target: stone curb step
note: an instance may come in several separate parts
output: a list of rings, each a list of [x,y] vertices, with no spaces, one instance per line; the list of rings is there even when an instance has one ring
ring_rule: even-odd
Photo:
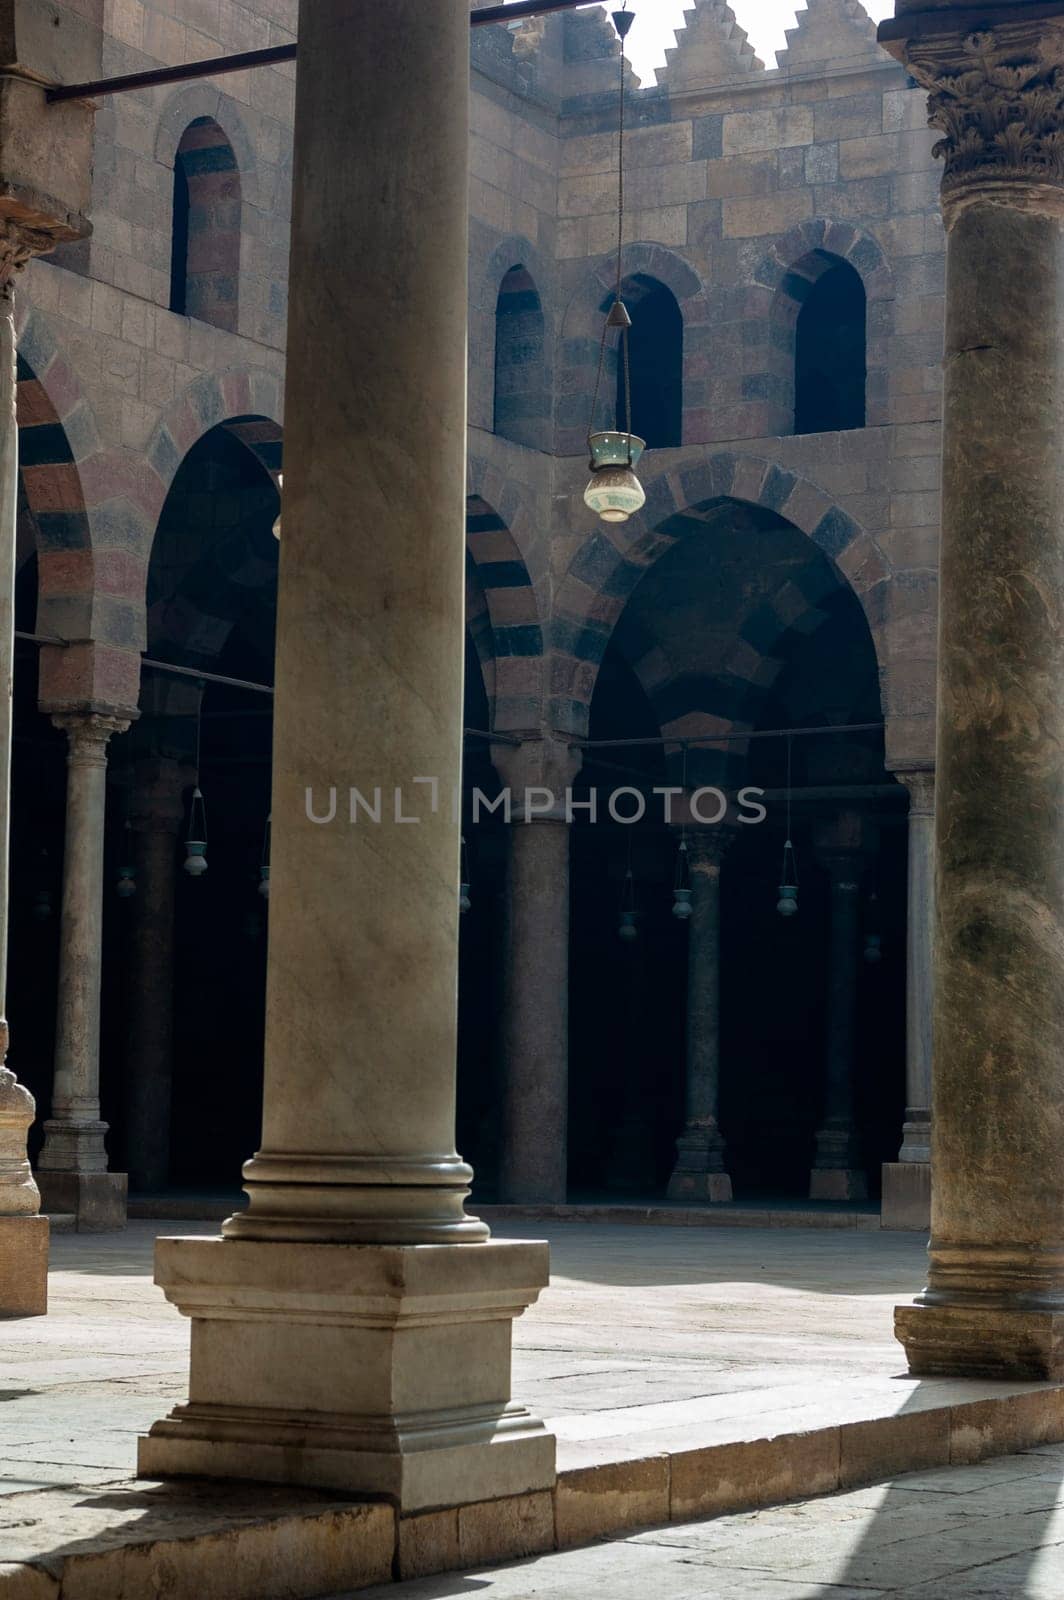
[[[562,1468],[556,1489],[399,1518],[388,1505],[356,1503],[304,1490],[197,1483],[144,1484],[126,1480],[100,1488],[51,1489],[16,1495],[8,1503],[13,1519],[2,1535],[8,1560],[0,1562],[0,1600],[141,1600],[160,1593],[177,1600],[315,1600],[394,1580],[487,1566],[654,1527],[786,1503],[890,1480],[903,1472],[961,1465],[1064,1440],[1064,1387],[972,1383],[978,1398],[925,1403],[933,1387],[910,1384],[892,1414],[773,1433],[767,1417],[762,1435]],[[966,1386],[944,1386],[954,1396]],[[607,1451],[616,1440],[594,1446]]]

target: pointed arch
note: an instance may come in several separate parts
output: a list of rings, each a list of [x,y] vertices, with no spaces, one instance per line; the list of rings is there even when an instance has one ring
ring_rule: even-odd
[[[637,521],[592,534],[575,556],[558,590],[551,632],[551,715],[554,728],[580,736],[586,735],[591,697],[606,647],[636,586],[654,564],[683,538],[702,537],[721,515],[730,515],[736,504],[793,525],[825,555],[834,586],[850,586],[863,608],[883,671],[886,665],[885,596],[893,572],[874,539],[815,484],[760,457],[721,452],[677,475],[664,473],[647,483],[647,506]],[[760,608],[740,633],[729,672],[740,684],[757,683],[779,633],[811,624],[821,601],[785,581],[773,605]],[[668,712],[670,724],[687,713],[681,706]],[[735,707],[708,708],[732,718]]]
[[[495,315],[493,432],[528,448],[545,449],[548,441],[550,401],[546,380],[546,325],[541,299],[534,277],[522,262],[508,269],[499,287]]]

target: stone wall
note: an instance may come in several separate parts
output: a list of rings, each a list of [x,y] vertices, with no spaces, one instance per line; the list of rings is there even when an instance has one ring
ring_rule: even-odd
[[[682,507],[691,473],[726,478],[730,495],[781,513],[820,541],[863,602],[879,655],[889,760],[900,766],[932,756],[943,242],[923,95],[882,51],[857,0],[811,0],[775,69],[760,64],[723,0],[698,0],[657,84],[631,90],[625,271],[665,284],[684,314],[683,445],[647,455],[648,508],[640,528]],[[43,611],[127,656],[130,683],[144,636],[144,581],[165,489],[196,438],[230,416],[258,415],[281,421],[294,68],[283,66],[102,101],[97,123],[91,241],[31,267],[22,299],[26,360],[62,419],[69,417],[91,553],[41,562]],[[470,492],[503,526],[471,543],[473,600],[490,617],[496,715],[508,727],[578,721],[619,606],[594,580],[599,534],[579,501],[602,302],[614,280],[617,43],[604,10],[530,24],[475,30],[470,170]],[[230,329],[169,311],[174,159],[189,124],[210,117],[231,145],[240,179],[238,307]],[[848,261],[864,282],[868,302],[867,425],[852,432],[793,436],[791,379],[796,311],[823,255]],[[108,0],[101,59],[108,74],[274,45],[294,37],[296,0]],[[495,436],[495,314],[502,281],[518,266],[539,297],[544,322],[536,432],[523,444]],[[358,293],[358,218],[350,218],[351,292]]]

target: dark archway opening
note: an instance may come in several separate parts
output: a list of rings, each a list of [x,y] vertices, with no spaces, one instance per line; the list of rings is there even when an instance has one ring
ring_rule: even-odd
[[[194,120],[183,135],[176,154],[174,168],[170,298],[170,310],[235,333],[238,323],[242,183],[234,151],[222,128],[210,117]]]
[[[641,274],[627,278],[622,286],[622,297],[633,321],[629,336],[632,410],[631,430],[646,441],[648,448],[674,448],[682,443],[684,329],[682,314],[674,294],[662,282]],[[617,379],[617,418],[623,427],[627,413],[623,367],[619,364]]]
[[[866,338],[867,308],[864,284],[855,269],[841,259],[818,255],[825,267],[809,287],[798,314],[795,331],[795,434],[804,434],[864,428],[866,415]]]

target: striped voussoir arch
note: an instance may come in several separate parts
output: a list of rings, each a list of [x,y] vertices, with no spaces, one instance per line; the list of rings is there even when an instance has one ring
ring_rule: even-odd
[[[496,728],[535,726],[541,701],[541,677],[543,637],[537,602],[525,562],[511,528],[479,492],[467,496],[466,515],[467,566],[467,617],[482,666]]]
[[[208,667],[221,653],[234,627],[239,624],[250,634],[265,657],[271,656],[277,585],[277,543],[268,536],[277,513],[278,480],[282,469],[282,433],[279,425],[267,418],[235,418],[219,424],[216,432],[230,437],[262,470],[241,482],[231,463],[212,501],[215,518],[201,529],[200,547],[191,563],[182,568],[175,554],[187,548],[189,531],[181,507],[166,505],[160,520],[158,553],[161,570],[157,578],[148,576],[148,625],[151,651],[183,665]]]
[[[37,629],[64,637],[87,637],[95,578],[91,533],[84,492],[71,441],[55,400],[24,354],[18,354],[16,370],[20,487],[36,543],[37,567]],[[53,354],[47,368],[56,396],[66,397],[71,411],[79,406],[76,390],[62,359]]]
[[[845,580],[828,563],[818,561],[807,564],[764,591],[743,617],[737,619],[734,645],[717,670],[710,674],[695,674],[676,669],[663,643],[622,618],[615,635],[651,705],[664,738],[707,740],[684,755],[680,746],[666,752],[671,781],[680,781],[685,773],[689,785],[706,784],[730,789],[743,781],[749,741],[738,737],[762,725],[765,703],[795,647],[829,622],[834,612],[833,602],[846,590]]]
[[[883,596],[892,571],[873,539],[813,483],[764,458],[722,452],[697,465],[662,475],[647,485],[647,505],[638,519],[594,531],[574,558],[559,590],[551,630],[551,725],[579,737],[586,736],[592,695],[604,653],[632,593],[647,571],[682,539],[706,532],[715,522],[733,516],[736,503],[774,514],[803,532],[828,559],[820,568],[830,573],[833,586],[850,585],[862,604],[875,639],[882,621]],[[735,722],[737,699],[745,703],[762,678],[776,676],[768,662],[787,649],[787,632],[815,626],[824,596],[805,592],[793,578],[742,622],[728,672],[715,683],[712,702],[696,709],[707,716]],[[660,715],[674,728],[694,707],[664,705]]]

